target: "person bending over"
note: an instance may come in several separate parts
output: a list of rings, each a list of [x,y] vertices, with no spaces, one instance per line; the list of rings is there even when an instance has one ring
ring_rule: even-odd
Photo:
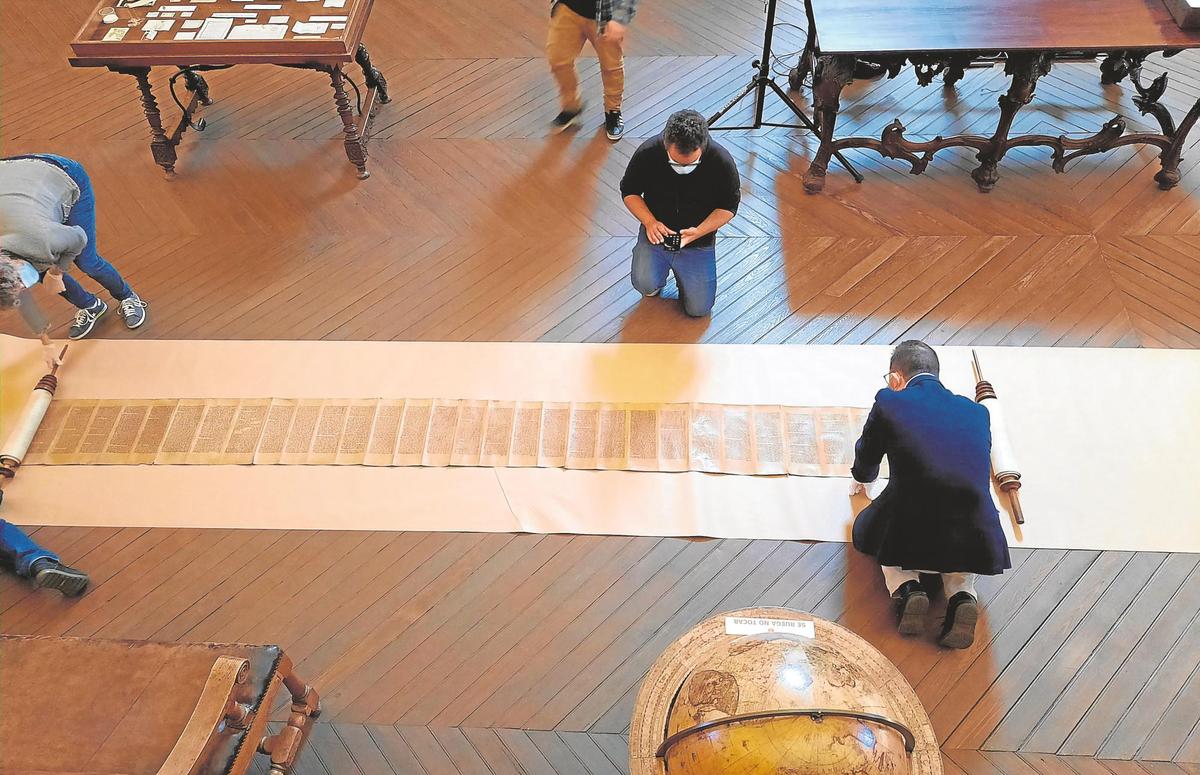
[[[110,292],[128,329],[138,329],[146,320],[146,303],[132,290],[117,270],[97,253],[95,201],[89,177],[79,162],[47,153],[0,159],[0,309],[18,307],[34,332],[44,336],[48,325],[27,289],[43,281],[79,309],[67,334],[72,340],[86,337],[109,308],[106,302],[84,288],[66,271],[72,263]]]
[[[882,492],[857,516],[853,528],[853,547],[875,557],[882,566],[884,581],[898,611],[900,634],[913,635],[921,633],[930,600],[919,574],[940,573],[949,603],[938,643],[948,648],[966,648],[973,643],[978,607],[975,576],[1000,574],[1011,566],[1007,543],[990,490],[990,418],[986,407],[946,389],[939,380],[939,361],[933,349],[923,342],[909,339],[893,349],[886,381],[889,389],[879,391],[855,448],[851,494],[857,494],[878,477],[882,457],[887,454],[891,477]]]
[[[670,115],[663,133],[644,142],[632,156],[619,186],[626,207],[642,223],[632,257],[631,280],[635,288],[648,298],[660,293],[670,272],[674,272],[685,313],[696,318],[709,315],[714,304],[716,291],[716,232],[736,215],[740,200],[740,175],[729,152],[709,136],[706,119],[694,110],[683,110]]]

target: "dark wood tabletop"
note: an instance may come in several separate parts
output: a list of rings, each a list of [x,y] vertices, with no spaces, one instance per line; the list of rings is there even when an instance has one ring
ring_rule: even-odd
[[[71,46],[73,55],[68,59],[73,66],[128,66],[182,65],[344,63],[353,61],[374,0],[149,0],[152,4],[133,8],[117,5],[115,0],[104,0],[88,15]],[[237,28],[255,26],[284,33],[279,39],[239,38]],[[206,22],[223,19],[231,22],[228,32],[216,39],[202,39]],[[296,23],[323,23],[325,28],[320,33],[306,34]],[[337,21],[313,21],[314,17],[344,17]],[[118,20],[106,23],[103,17],[111,11]]]
[[[877,54],[932,51],[1107,50],[1150,48],[1200,48],[1200,30],[1180,30],[1162,0],[810,0],[821,54]]]

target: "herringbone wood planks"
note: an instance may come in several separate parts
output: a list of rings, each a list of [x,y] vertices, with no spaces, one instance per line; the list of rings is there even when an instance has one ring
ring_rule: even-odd
[[[308,765],[322,764],[331,773],[369,771],[411,755],[430,772],[450,772],[435,763],[446,757],[465,773],[500,766],[524,773],[578,757],[586,771],[623,771],[624,742],[639,681],[664,647],[704,617],[741,606],[780,605],[806,610],[853,628],[897,664],[923,700],[950,759],[967,772],[974,767],[1067,767],[1093,757],[1121,762],[1193,761],[1200,710],[1193,697],[1200,675],[1200,563],[1197,555],[1015,549],[1013,570],[979,583],[984,605],[975,646],[964,651],[941,651],[932,642],[940,614],[935,606],[926,638],[897,637],[877,568],[846,545],[795,542],[538,535],[139,529],[42,528],[34,534],[94,574],[93,591],[75,603],[28,589],[10,576],[0,577],[0,625],[7,633],[283,643],[304,678],[322,689],[325,714]]]
[[[1045,149],[1013,151],[995,193],[980,196],[967,175],[975,160],[961,149],[940,154],[924,177],[870,154],[851,153],[869,179],[859,187],[835,166],[824,196],[804,196],[800,181],[815,144],[809,134],[781,129],[720,134],[744,174],[744,205],[722,240],[720,290],[712,320],[687,321],[672,298],[643,301],[627,282],[634,223],[620,202],[617,184],[632,149],[680,106],[712,113],[747,80],[762,24],[757,3],[646,3],[631,32],[625,109],[628,139],[613,146],[592,122],[574,135],[548,138],[547,122],[558,106],[540,50],[546,16],[537,3],[379,3],[366,38],[395,95],[377,121],[370,182],[358,183],[344,160],[326,83],[309,72],[249,67],[207,74],[216,99],[205,132],[185,136],[178,179],[167,182],[148,158],[147,135],[132,80],[106,71],[67,68],[65,43],[90,5],[84,0],[45,5],[19,0],[7,4],[0,102],[5,153],[53,150],[85,160],[98,191],[101,248],[154,306],[143,337],[200,337],[765,342],[885,342],[922,335],[934,342],[1193,347],[1200,341],[1200,275],[1194,242],[1200,228],[1198,156],[1185,153],[1183,184],[1169,193],[1155,189],[1153,151],[1138,148],[1080,160],[1066,176],[1051,173]],[[873,134],[898,115],[918,137],[953,131],[990,132],[1006,79],[995,69],[971,70],[955,90],[917,86],[911,76],[853,84],[847,91],[838,131]],[[1099,87],[1096,63],[1059,64],[1040,82],[1034,104],[1019,114],[1015,131],[1090,133],[1115,112],[1144,127],[1127,86]],[[1185,54],[1147,64],[1148,76],[1170,69],[1169,105],[1183,112],[1200,93],[1200,57]],[[794,51],[803,39],[801,6],[790,0],[782,7],[775,52]],[[600,85],[594,59],[582,59],[583,87],[595,104]],[[159,101],[171,115],[165,72],[158,74]],[[766,117],[785,120],[787,108],[772,100]],[[56,319],[65,322],[71,310],[50,299]],[[128,335],[110,321],[100,335]]]
[[[207,75],[215,98],[206,131],[185,136],[177,180],[165,181],[153,164],[132,78],[66,66],[66,45],[92,2],[12,0],[4,5],[0,129],[5,153],[52,151],[84,160],[98,192],[100,247],[152,304],[145,337],[829,343],[889,343],[916,336],[937,344],[1200,347],[1200,153],[1185,152],[1183,184],[1169,193],[1154,188],[1154,152],[1135,148],[1081,160],[1064,176],[1053,175],[1046,150],[1017,150],[1006,159],[996,192],[980,196],[967,175],[975,161],[966,151],[945,152],[919,178],[871,154],[849,154],[869,178],[859,187],[834,164],[825,195],[805,196],[800,182],[816,144],[806,132],[768,130],[719,134],[743,172],[743,207],[722,236],[718,301],[710,320],[685,319],[672,298],[643,301],[628,283],[633,226],[616,189],[629,154],[678,107],[714,112],[748,80],[763,31],[759,0],[645,2],[630,35],[625,109],[628,138],[613,146],[598,131],[599,80],[594,58],[581,60],[589,123],[575,135],[548,137],[547,122],[558,106],[541,54],[546,14],[541,2],[380,2],[366,38],[395,98],[378,116],[368,182],[357,182],[344,158],[326,82],[312,73],[244,67]],[[325,695],[328,709],[300,771],[317,773],[625,773],[626,731],[637,681],[665,644],[709,613],[745,605],[789,605],[840,621],[865,636],[901,667],[926,704],[944,742],[947,773],[1195,774],[1200,753],[1200,571],[1197,556],[1018,550],[1013,571],[982,583],[987,607],[975,648],[951,654],[895,635],[875,569],[843,545],[600,537],[45,528],[34,535],[94,574],[95,590],[72,605],[0,576],[0,626],[6,631],[138,638],[255,640],[281,642]],[[990,134],[1006,80],[999,69],[970,71],[956,90],[917,86],[910,74],[848,87],[838,131],[873,135],[898,116],[914,137],[965,131]],[[1014,131],[1091,133],[1116,112],[1141,127],[1129,85],[1099,88],[1095,63],[1056,65]],[[1200,95],[1200,56],[1149,61],[1147,75],[1170,70],[1167,104],[1181,113]],[[784,0],[775,53],[801,48],[803,16],[794,0]],[[167,117],[174,115],[163,72],[154,79]],[[772,101],[766,118],[785,121],[787,109]],[[63,323],[71,311],[52,299],[46,304]],[[128,336],[111,320],[98,335]]]

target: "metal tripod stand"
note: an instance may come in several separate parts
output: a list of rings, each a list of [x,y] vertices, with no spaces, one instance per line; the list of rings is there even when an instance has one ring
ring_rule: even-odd
[[[748,84],[722,108],[707,121],[711,130],[757,129],[764,126],[805,129],[815,134],[819,133],[816,124],[788,95],[774,80],[770,68],[773,34],[775,23],[777,0],[764,0],[767,16],[762,57],[751,63],[756,72]],[[719,127],[714,124],[751,93],[755,93],[755,105],[754,124],[746,126]],[[767,122],[763,120],[766,94],[769,87],[795,115],[801,123],[793,124]],[[838,152],[833,155],[858,183],[863,182],[863,176]]]

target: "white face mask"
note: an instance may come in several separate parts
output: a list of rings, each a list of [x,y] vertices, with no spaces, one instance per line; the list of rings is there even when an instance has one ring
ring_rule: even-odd
[[[672,169],[678,174],[684,175],[691,174],[699,165],[703,157],[698,158],[693,162],[689,164],[682,164],[675,161],[668,156],[668,161]]]

